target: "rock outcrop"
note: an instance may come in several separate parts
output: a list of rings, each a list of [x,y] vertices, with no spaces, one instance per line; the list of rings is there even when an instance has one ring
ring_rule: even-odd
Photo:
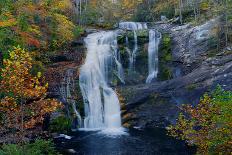
[[[218,85],[220,85],[225,89],[232,90],[232,51],[229,47],[219,52],[214,52],[212,55],[212,50],[215,50],[215,43],[212,42],[215,38],[214,30],[219,19],[214,19],[200,26],[193,27],[189,25],[177,26],[170,24],[166,24],[156,25],[156,28],[165,33],[169,33],[172,39],[172,63],[174,64],[178,63],[177,67],[182,72],[181,76],[178,76],[170,80],[164,81],[158,81],[151,84],[143,84],[131,86],[122,86],[119,88],[126,101],[126,111],[123,115],[130,115],[131,117],[124,119],[124,123],[128,125],[140,127],[165,127],[169,124],[174,123],[180,110],[180,106],[183,104],[196,104],[204,93],[214,88]]]

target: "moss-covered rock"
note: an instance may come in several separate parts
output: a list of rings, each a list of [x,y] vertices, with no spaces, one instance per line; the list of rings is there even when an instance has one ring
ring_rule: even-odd
[[[172,72],[171,68],[169,64],[170,64],[172,60],[171,45],[171,39],[170,35],[166,33],[167,34],[163,34],[160,46],[159,55],[159,70],[158,79],[161,80],[168,80],[172,78]]]

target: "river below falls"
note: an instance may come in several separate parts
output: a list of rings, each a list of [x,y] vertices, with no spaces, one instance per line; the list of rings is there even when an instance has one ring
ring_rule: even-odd
[[[94,155],[191,155],[195,153],[194,149],[187,146],[183,141],[179,141],[173,138],[168,136],[165,129],[156,128],[154,129],[144,129],[146,130],[132,129],[128,130],[126,134],[115,136],[111,136],[103,134],[99,131],[78,131],[68,134],[73,138],[69,140],[68,139],[60,138],[55,139],[56,146],[58,150],[63,154],[67,154]]]

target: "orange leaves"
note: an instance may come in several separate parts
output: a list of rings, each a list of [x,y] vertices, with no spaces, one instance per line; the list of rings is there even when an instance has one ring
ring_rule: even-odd
[[[21,37],[22,39],[25,43],[26,44],[30,46],[34,46],[38,48],[40,47],[40,41],[34,37],[32,33],[24,32],[17,30],[15,31],[18,32],[18,33]]]
[[[30,72],[33,63],[30,53],[16,46],[13,51],[10,52],[8,59],[4,60],[4,67],[1,71],[2,80],[1,81],[1,93],[7,94],[5,95],[7,96],[0,101],[0,111],[3,112],[7,119],[7,123],[5,124],[5,128],[18,128],[23,119],[25,129],[26,128],[31,128],[38,123],[42,123],[44,114],[50,113],[54,111],[58,108],[61,107],[61,103],[54,99],[45,99],[48,86],[48,84],[44,82],[44,79],[39,71],[36,76],[31,76]],[[9,95],[13,96],[15,97],[9,97]]]
[[[14,111],[16,109],[17,105],[17,104],[14,98],[7,96],[1,100],[0,105],[0,111],[8,111],[6,110]]]
[[[42,123],[44,118],[43,117],[45,114],[50,113],[63,106],[62,105],[62,104],[56,100],[54,99],[41,99],[38,101],[36,101],[29,105],[26,105],[26,109],[29,109],[30,112],[28,118],[29,118],[26,122],[24,126],[28,129],[29,128],[33,128],[36,124],[40,124]]]
[[[40,41],[36,39],[32,38],[28,38],[27,41],[28,44],[31,45],[32,45],[38,48],[40,47]]]
[[[8,27],[12,26],[16,24],[16,20],[14,18],[4,21],[0,21],[0,27]]]
[[[197,145],[199,148],[199,152],[204,154],[207,153],[207,152],[209,148],[208,143],[210,142],[209,133],[212,129],[216,127],[216,124],[212,121],[211,120],[213,116],[213,114],[218,114],[219,110],[212,105],[212,100],[210,96],[206,94],[204,96],[197,105],[198,106],[194,107],[190,105],[183,105],[182,110],[184,111],[186,115],[180,114],[176,125],[174,126],[170,126],[169,131],[170,135],[175,136],[173,137],[178,137],[183,140],[187,140],[188,144],[191,145]]]
[[[6,12],[2,14],[4,20],[0,20],[0,28],[3,27],[9,27],[13,26],[17,24],[16,20],[13,15],[9,12]]]
[[[28,98],[35,97],[39,97],[46,92],[46,88],[42,86],[39,82],[39,81],[38,77],[32,77],[29,72],[32,67],[32,59],[29,53],[20,48],[15,48],[14,50],[10,52],[10,58],[4,61],[3,63],[5,67],[4,69],[1,69],[3,81],[2,79],[0,88],[5,91],[7,93],[12,93],[17,97]]]
[[[7,28],[7,32],[11,32],[13,36],[4,36],[8,39],[7,37],[14,40],[14,43],[21,45],[23,47],[36,47],[36,49],[41,49],[54,48],[52,44],[55,40],[57,43],[55,48],[60,47],[66,42],[70,41],[74,37],[73,33],[74,29],[74,25],[68,17],[73,13],[72,8],[73,6],[71,0],[58,0],[40,1],[34,2],[27,0],[19,0],[9,4],[11,9],[5,8],[5,10],[0,13],[0,28]],[[3,40],[5,38],[0,38]]]
[[[198,154],[227,154],[232,151],[232,146],[228,144],[232,143],[232,126],[231,122],[232,118],[232,111],[231,107],[232,101],[232,92],[222,90],[219,86],[211,95],[205,94],[198,104],[194,107],[190,105],[184,105],[182,108],[184,114],[181,113],[178,118],[176,125],[172,126],[169,126],[168,130],[170,135],[178,138],[184,140],[186,140],[189,145],[196,145],[198,148]]]

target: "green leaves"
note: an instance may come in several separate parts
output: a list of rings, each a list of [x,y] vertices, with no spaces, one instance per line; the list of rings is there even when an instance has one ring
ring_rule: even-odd
[[[21,146],[18,144],[13,144],[3,145],[2,149],[0,151],[0,155],[46,155],[58,155],[58,154],[55,150],[54,143],[52,141],[48,140],[47,141],[45,140],[38,139],[33,143],[28,143]]]
[[[227,154],[232,151],[232,144],[231,146],[232,140],[232,92],[223,90],[219,85],[211,94],[205,94],[196,107],[192,107],[191,105],[187,105],[183,106],[183,110],[185,114],[181,113],[178,118],[176,125],[168,127],[169,135],[176,137],[183,140],[186,140],[189,145],[196,145],[198,148],[198,154]]]

